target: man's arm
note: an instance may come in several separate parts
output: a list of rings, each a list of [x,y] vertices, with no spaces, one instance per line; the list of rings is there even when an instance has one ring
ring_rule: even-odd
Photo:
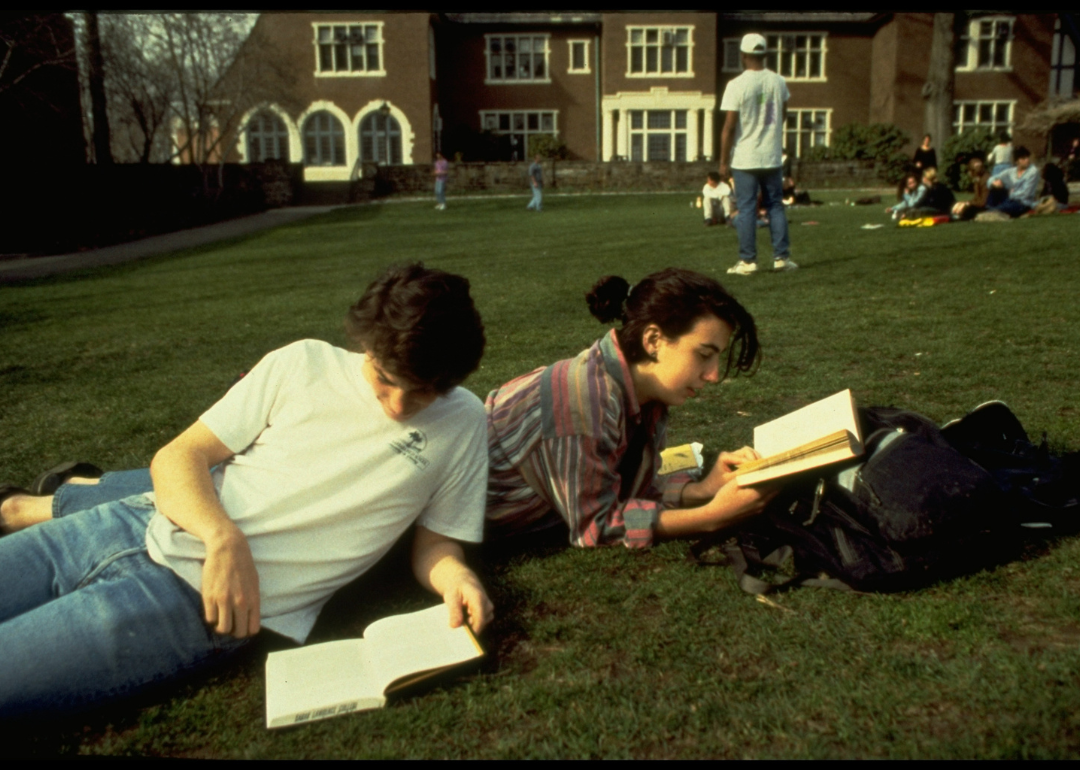
[[[216,632],[242,638],[254,635],[260,628],[260,603],[257,571],[246,539],[224,510],[217,496],[209,469],[234,455],[203,422],[196,422],[156,454],[150,467],[158,510],[175,524],[204,542],[206,551],[201,590],[206,622],[214,626]]]
[[[727,111],[723,128],[721,134],[721,151],[719,167],[719,172],[722,179],[726,181],[729,176],[729,167],[731,154],[733,147],[735,130],[738,122],[738,112],[732,111]]]
[[[451,626],[456,627],[467,621],[474,632],[478,633],[493,619],[493,605],[476,574],[465,564],[462,546],[456,541],[417,524],[412,553],[412,567],[417,580],[426,588],[441,596],[449,608]]]
[[[657,521],[655,535],[660,538],[675,538],[716,531],[744,520],[761,512],[769,501],[777,494],[779,488],[767,487],[741,487],[733,479],[722,486],[711,501],[700,507],[662,510]]]

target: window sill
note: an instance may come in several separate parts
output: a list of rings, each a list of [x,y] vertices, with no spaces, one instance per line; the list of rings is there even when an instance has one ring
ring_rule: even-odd
[[[684,73],[633,73],[627,72],[624,77],[636,79],[656,79],[665,78],[690,79],[695,77],[694,72]]]
[[[376,71],[352,71],[330,72],[324,72],[316,71],[314,74],[315,77],[386,77],[386,70],[378,70]]]
[[[568,70],[566,74],[575,75],[584,75],[591,74],[591,69],[582,69],[580,70]]]
[[[975,73],[1012,73],[1014,69],[1010,66],[1005,67],[993,67],[971,68],[966,68],[957,67],[955,71],[959,74],[960,73],[968,74]]]
[[[550,85],[553,81],[550,79],[499,79],[485,79],[485,85]]]

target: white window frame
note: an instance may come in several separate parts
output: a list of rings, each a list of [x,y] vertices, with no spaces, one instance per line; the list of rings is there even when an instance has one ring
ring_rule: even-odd
[[[965,37],[967,41],[965,60],[956,67],[956,71],[963,72],[982,72],[989,71],[1012,72],[1011,53],[1011,47],[1015,34],[1016,17],[1011,15],[976,16],[971,20]],[[999,66],[992,65],[984,66],[978,66],[979,49],[981,30],[982,23],[991,23],[995,25],[999,23],[1009,23],[1009,33],[1005,41],[1004,65]],[[987,39],[994,40],[997,36],[993,34]]]
[[[1080,85],[1080,66],[1078,66],[1078,51],[1070,36],[1062,26],[1061,19],[1055,21],[1054,37],[1051,56],[1049,96],[1070,98]]]
[[[817,146],[831,146],[831,129],[832,108],[792,108],[788,107],[783,133],[783,146],[789,158],[794,159],[801,158],[804,151]],[[802,135],[805,129],[801,125],[803,116],[808,114],[812,119],[816,113],[824,113],[825,125],[824,132],[824,144],[820,145],[813,142],[813,136],[809,147],[802,147]],[[794,117],[796,121],[796,129],[790,129],[787,123]],[[794,142],[788,138],[794,134]],[[823,133],[819,131],[813,131],[814,134]]]
[[[695,25],[627,25],[626,30],[626,78],[694,78],[695,74],[693,69],[694,35]],[[669,47],[675,50],[680,45],[685,45],[687,52],[686,72],[678,72],[673,69],[670,73],[661,71],[663,49]],[[642,72],[632,72],[633,49],[638,47],[642,48]],[[654,46],[657,50],[657,70],[653,72],[647,70],[649,48]],[[687,34],[686,44],[677,44],[673,41],[675,34],[684,30]],[[641,32],[642,41],[638,43],[632,42],[634,31]],[[649,43],[648,37],[650,32],[657,32],[657,42]],[[673,50],[672,57],[673,68],[677,58]],[[672,43],[667,45],[667,35],[671,35]]]
[[[485,85],[514,85],[551,84],[550,52],[551,54],[550,33],[518,33],[502,34],[485,34]],[[505,68],[502,76],[497,78],[492,76],[492,58],[491,41],[496,38],[502,41],[501,46],[505,47],[505,41],[509,38],[515,39],[515,56],[520,54],[520,40],[524,38],[537,39],[542,39],[544,44],[544,76],[539,78],[532,76],[528,78],[521,78],[516,76],[512,78],[505,77]],[[502,51],[497,55],[504,56],[506,51]],[[535,51],[529,53],[535,55]]]
[[[314,77],[385,77],[387,73],[385,69],[385,43],[383,33],[384,22],[378,21],[370,22],[312,22],[313,34],[313,45],[315,61]],[[375,27],[377,31],[375,43],[378,47],[379,63],[378,69],[370,70],[351,70],[352,56],[351,49],[347,46],[350,69],[323,71],[321,67],[321,45],[331,45],[331,55],[336,66],[336,47],[333,42],[329,43],[320,43],[320,28],[328,28],[332,37],[336,27],[344,27],[348,29],[355,27]]]
[[[996,134],[1002,130],[1007,131],[1011,136],[1014,126],[1017,100],[954,100],[953,104],[954,110],[954,117],[952,123],[955,133],[959,134],[969,130],[975,130],[979,128],[986,128],[992,133]],[[992,112],[993,118],[989,124],[978,121],[978,110],[983,105],[992,105]],[[1008,121],[1004,123],[998,123],[996,116],[999,105],[1008,105]],[[963,112],[966,105],[975,105],[976,117],[974,121],[968,122],[964,120]]]
[[[520,157],[525,158],[528,151],[529,137],[533,135],[549,135],[559,138],[559,111],[554,109],[531,109],[527,110],[479,110],[481,131],[489,131],[497,135],[522,135],[524,139]],[[497,127],[500,122],[501,116],[508,116],[507,120],[509,128],[489,128],[489,118],[493,119]],[[552,130],[543,129],[543,117],[546,113],[552,116]],[[529,115],[537,115],[537,129],[529,129]],[[522,116],[523,127],[519,130],[514,128],[514,116]]]
[[[779,31],[766,33],[766,67],[781,75],[787,82],[827,82],[828,33],[823,31]],[[820,75],[816,76],[807,75],[799,76],[795,74],[796,57],[801,52],[805,52],[807,72],[809,73],[811,56],[814,50],[809,43],[809,38],[820,38]],[[795,48],[790,51],[786,50],[789,42],[793,46],[797,37],[808,37],[807,46],[803,49]],[[784,55],[791,55],[790,62],[792,66],[790,74],[783,72]],[[776,46],[768,44],[775,39]]]
[[[592,41],[588,39],[571,39],[567,41],[568,45],[568,65],[567,70],[568,74],[591,74],[590,55],[590,44]],[[583,68],[574,68],[574,45],[582,45],[584,48],[584,64]]]
[[[676,108],[666,109],[628,110],[626,116],[628,123],[628,159],[637,162],[664,162],[664,159],[649,159],[649,137],[655,135],[669,135],[669,155],[666,162],[686,162],[693,151],[689,144],[689,121],[698,119],[696,111]],[[669,128],[649,128],[649,112],[670,113]],[[641,158],[635,158],[633,153],[634,139],[637,135],[641,137]],[[677,159],[677,140],[678,136],[683,136],[684,154],[683,159]],[[642,113],[642,126],[635,129],[633,122],[635,113]],[[678,127],[678,114],[683,113],[683,127]]]
[[[721,43],[721,71],[731,73],[741,73],[744,69],[742,63],[740,47],[741,38],[724,38]],[[735,64],[730,66],[728,62],[729,50],[733,48]]]

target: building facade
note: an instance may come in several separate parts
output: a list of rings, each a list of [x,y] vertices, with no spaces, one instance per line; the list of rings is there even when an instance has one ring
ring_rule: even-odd
[[[253,163],[275,158],[303,164],[306,181],[356,179],[365,165],[430,164],[435,152],[467,160],[525,160],[535,149],[583,160],[657,162],[715,160],[719,149],[719,104],[725,85],[741,71],[738,43],[743,33],[758,32],[767,37],[767,66],[785,76],[791,92],[784,138],[789,154],[797,158],[814,146],[829,146],[834,130],[849,123],[894,122],[916,141],[921,138],[933,13],[726,13],[636,12],[513,13],[341,12],[261,14],[256,26],[271,52],[296,71],[294,92],[249,110],[242,118],[232,159]],[[953,132],[981,129],[1013,131],[1025,113],[1050,96],[1075,98],[1077,31],[1074,15],[989,13],[958,14]],[[1038,138],[1017,136],[1038,148]]]

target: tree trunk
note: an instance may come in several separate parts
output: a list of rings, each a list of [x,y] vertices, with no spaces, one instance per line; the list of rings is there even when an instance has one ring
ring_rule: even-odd
[[[110,130],[108,120],[104,82],[104,67],[97,12],[86,12],[88,57],[89,61],[88,72],[89,89],[91,98],[93,125],[93,143],[95,162],[100,165],[113,163],[110,142]]]
[[[924,119],[924,133],[930,134],[934,145],[940,148],[952,134],[952,118],[956,60],[954,22],[955,13],[934,13],[930,60],[926,82],[923,87],[922,93],[925,100]],[[938,158],[939,164],[949,162],[944,158]]]

